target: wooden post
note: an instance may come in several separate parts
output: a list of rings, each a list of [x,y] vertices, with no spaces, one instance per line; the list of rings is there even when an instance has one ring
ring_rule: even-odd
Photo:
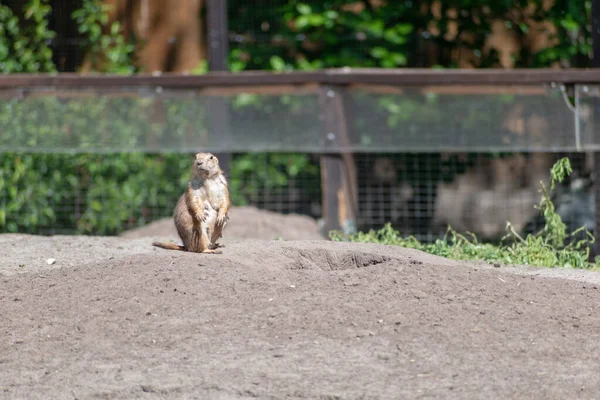
[[[592,254],[594,256],[600,255],[600,243],[598,239],[600,238],[600,152],[596,151],[593,153],[594,179],[593,186],[595,218],[594,231],[596,238],[596,242]],[[591,23],[593,51],[592,62],[592,67],[596,68],[600,68],[600,0],[592,0],[592,19]],[[594,131],[593,136],[600,135],[600,133],[595,125],[600,124],[600,101],[597,97],[593,99],[592,117],[593,119],[592,126]]]
[[[344,104],[345,90],[342,86],[322,86],[319,97],[322,112],[323,140],[324,152],[321,157],[322,195],[324,227],[323,226],[325,236],[332,230],[341,230],[347,234],[356,232],[358,208],[357,200],[358,196],[357,191],[356,169],[353,154],[348,151],[340,150],[348,147],[351,143],[347,124],[346,111]]]
[[[228,31],[227,0],[206,0],[207,12],[208,50],[209,71],[228,71],[228,52],[229,54]],[[214,97],[209,104],[209,111],[210,129],[212,134],[218,133],[222,138],[222,142],[228,143],[231,131],[230,124],[230,115],[226,99]],[[230,170],[231,157],[230,153],[219,152],[215,154],[219,160],[220,166],[227,175]]]

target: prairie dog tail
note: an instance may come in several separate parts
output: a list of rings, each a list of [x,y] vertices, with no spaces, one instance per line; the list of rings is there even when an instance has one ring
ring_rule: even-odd
[[[172,244],[174,243],[169,243],[153,242],[152,245],[157,247],[169,250],[172,250],[185,251],[185,247],[180,245]]]

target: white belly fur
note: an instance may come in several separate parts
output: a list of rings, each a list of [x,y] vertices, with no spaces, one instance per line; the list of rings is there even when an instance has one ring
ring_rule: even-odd
[[[223,200],[224,195],[225,183],[220,180],[208,180],[210,181],[205,181],[203,186],[194,190],[194,196],[198,199],[207,199],[203,202],[205,219],[204,228],[210,238],[211,231],[209,231],[209,227],[213,226],[216,222],[218,214],[218,206]]]
[[[210,202],[206,201],[204,205],[204,214],[206,219],[205,222],[205,230],[208,226],[209,227],[214,225],[217,219],[217,211],[211,206]]]

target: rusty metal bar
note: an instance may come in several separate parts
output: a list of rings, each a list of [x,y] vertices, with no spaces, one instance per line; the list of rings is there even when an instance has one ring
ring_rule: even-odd
[[[600,243],[598,239],[600,235],[600,152],[596,150],[593,154],[593,164],[594,168],[593,175],[594,212],[594,233],[596,237],[596,242],[593,250],[592,255],[596,256],[600,255]],[[592,19],[591,23],[593,52],[592,65],[595,69],[592,73],[595,74],[600,72],[600,0],[592,0]],[[600,135],[597,125],[600,124],[600,99],[595,96],[592,111],[592,125],[594,130],[593,135]]]
[[[350,142],[344,98],[344,87],[334,86],[323,86],[319,94],[319,101],[321,108],[322,140],[325,151],[321,156],[320,163],[321,167],[323,216],[324,223],[323,228],[325,236],[332,230],[341,230],[348,234],[356,232],[358,211],[358,194],[355,163],[353,154],[349,152],[338,153],[334,150],[341,145],[348,145]]]
[[[216,71],[201,75],[189,75],[174,73],[154,74],[138,74],[129,76],[115,75],[85,75],[69,73],[59,74],[14,74],[0,75],[0,89],[19,87],[63,87],[67,88],[91,86],[95,87],[112,86],[161,86],[167,88],[194,89],[212,87],[321,84],[340,85],[360,84],[418,86],[441,85],[484,85],[497,86],[516,85],[573,84],[577,83],[600,84],[600,69],[567,69],[563,70],[547,69],[481,70],[446,70],[416,69],[331,69],[319,71],[279,72],[261,71],[249,71],[234,73],[222,71]]]
[[[404,94],[409,90],[417,90],[422,93],[468,95],[494,95],[507,94],[530,95],[545,95],[548,90],[544,86],[528,85],[495,86],[491,85],[442,85],[415,87],[411,88],[395,85],[357,84],[343,85],[343,87],[354,90],[361,90],[373,94],[389,94],[400,95]],[[84,97],[96,94],[109,95],[116,98],[123,97],[134,97],[140,95],[140,90],[146,90],[148,86],[128,86],[124,87],[114,86],[97,86],[65,87],[56,86],[48,87],[43,86],[39,88],[33,87],[20,87],[0,88],[0,93],[7,93],[20,90],[26,97],[36,96],[38,97],[49,96],[64,98]],[[193,89],[196,95],[207,96],[233,96],[241,94],[253,94],[271,96],[317,94],[323,85],[312,83],[305,84],[279,84],[261,85],[223,86],[207,86]],[[166,91],[179,91],[184,89],[169,87],[162,87],[162,93]]]

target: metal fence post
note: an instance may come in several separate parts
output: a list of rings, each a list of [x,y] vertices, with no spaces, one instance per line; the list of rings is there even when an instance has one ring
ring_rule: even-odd
[[[211,71],[226,71],[228,68],[228,55],[229,51],[228,32],[227,0],[207,0],[207,22],[209,67]]]
[[[356,232],[358,208],[357,201],[357,190],[356,169],[353,154],[347,149],[350,142],[344,98],[346,96],[345,89],[341,86],[321,86],[319,93],[319,98],[322,114],[323,137],[322,137],[324,152],[321,156],[321,166],[323,214],[324,224],[323,229],[326,236],[330,230],[341,230],[347,234]]]
[[[228,30],[227,0],[207,0],[206,4],[207,10],[208,56],[209,68],[210,71],[228,71],[228,55],[229,51]],[[210,100],[209,107],[210,119],[210,129],[212,134],[218,131],[221,138],[220,143],[228,143],[231,131],[230,122],[230,116],[227,99],[215,97]],[[214,154],[218,157],[221,167],[227,175],[230,170],[231,154],[218,152]]]
[[[594,217],[595,221],[594,226],[594,234],[596,237],[596,242],[592,253],[595,256],[600,255],[600,243],[598,239],[600,236],[600,152],[594,150],[593,157],[593,178],[594,210],[595,212]],[[600,0],[592,0],[592,19],[591,23],[593,51],[592,62],[592,67],[596,68],[600,68]],[[597,97],[593,97],[593,122],[592,124],[594,136],[599,135],[597,125],[600,124],[600,99]]]

